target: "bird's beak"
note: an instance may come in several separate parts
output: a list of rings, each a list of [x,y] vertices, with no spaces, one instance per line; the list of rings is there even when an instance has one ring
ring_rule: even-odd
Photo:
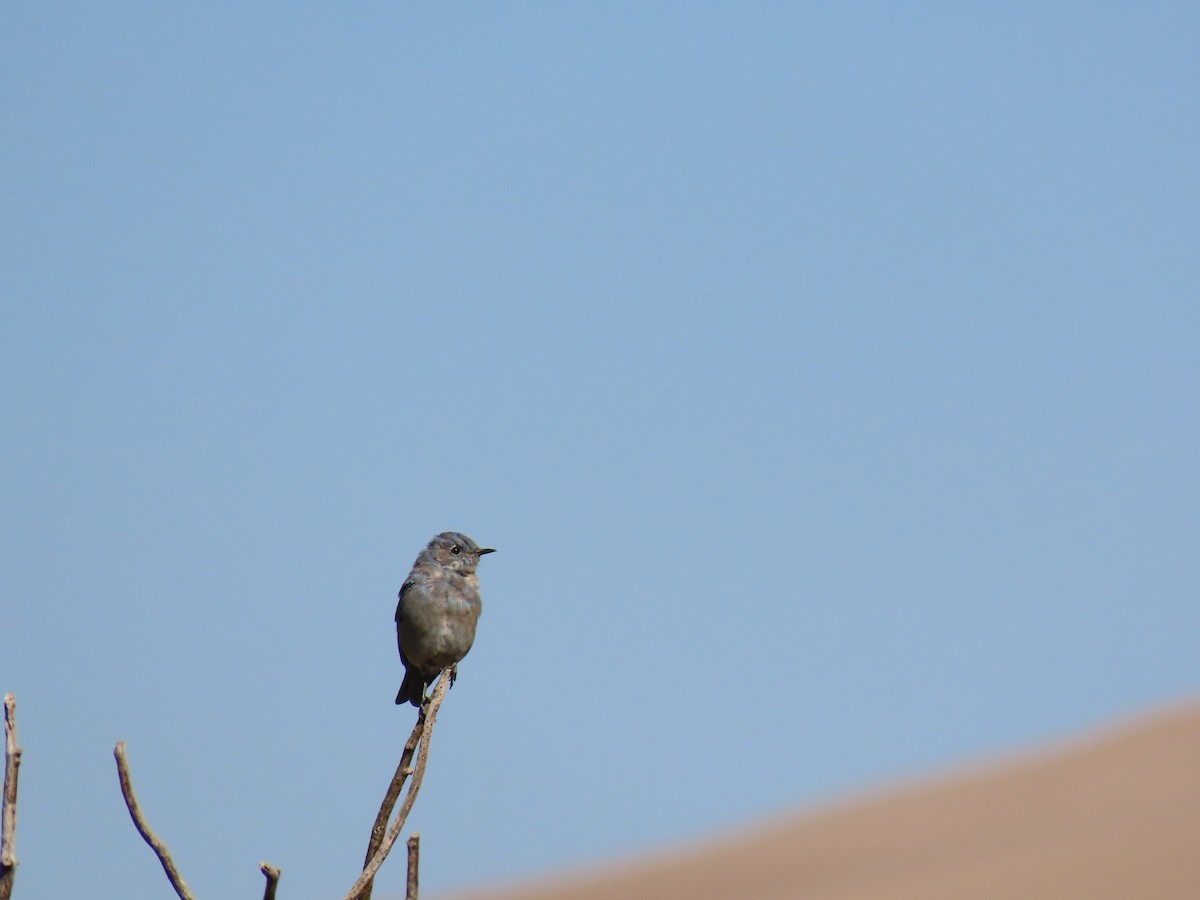
[[[481,556],[487,554],[496,552],[494,548],[482,548],[477,551],[477,555]]]

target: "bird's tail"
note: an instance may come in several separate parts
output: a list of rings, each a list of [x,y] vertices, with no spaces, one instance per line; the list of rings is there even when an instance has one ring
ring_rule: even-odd
[[[405,676],[395,699],[395,703],[399,705],[408,702],[417,707],[421,706],[423,701],[425,685],[424,676],[413,666],[406,668]]]

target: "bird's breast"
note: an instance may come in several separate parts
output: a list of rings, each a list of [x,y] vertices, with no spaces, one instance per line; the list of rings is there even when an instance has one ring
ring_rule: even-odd
[[[398,622],[401,647],[408,658],[424,668],[439,668],[455,663],[465,655],[472,645],[481,608],[477,578],[453,574],[427,579],[419,590],[412,590],[406,596]]]

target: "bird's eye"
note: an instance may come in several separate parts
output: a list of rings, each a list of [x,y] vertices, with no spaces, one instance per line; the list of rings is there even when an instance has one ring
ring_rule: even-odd
[[[450,552],[454,555],[459,555],[461,551],[460,545],[454,545],[450,548]]]

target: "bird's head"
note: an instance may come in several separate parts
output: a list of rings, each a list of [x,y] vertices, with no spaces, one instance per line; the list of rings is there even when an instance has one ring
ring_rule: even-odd
[[[474,572],[481,556],[495,551],[490,548],[480,548],[472,539],[461,533],[455,532],[442,532],[430,541],[422,555],[444,568],[463,574],[470,574]]]

